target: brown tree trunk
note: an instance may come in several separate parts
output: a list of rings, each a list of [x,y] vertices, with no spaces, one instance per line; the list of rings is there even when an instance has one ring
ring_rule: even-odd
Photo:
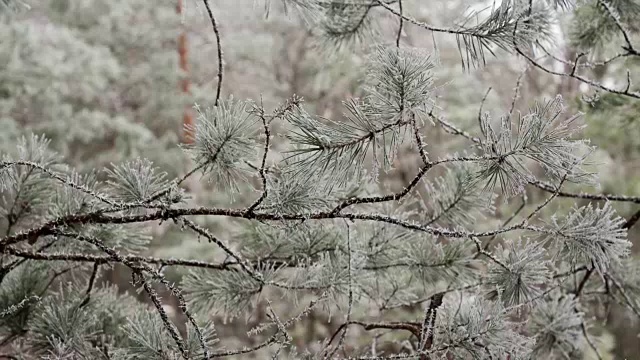
[[[188,48],[186,31],[183,28],[178,39],[179,65],[184,77],[181,80],[181,90],[184,95],[190,95],[190,85],[188,63]],[[193,137],[191,131],[194,122],[193,119],[193,115],[189,106],[185,105],[182,124],[183,124],[183,141],[188,144],[193,143]],[[176,7],[177,13],[180,17],[183,12],[183,0],[178,0],[177,9]]]

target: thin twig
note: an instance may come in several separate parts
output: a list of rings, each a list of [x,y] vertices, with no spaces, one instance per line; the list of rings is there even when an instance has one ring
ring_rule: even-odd
[[[624,57],[633,56],[627,52],[622,52],[624,53],[619,53],[611,57],[601,61],[595,62],[584,61],[581,63],[577,64],[577,68],[593,68],[600,67],[608,65],[614,61]],[[542,50],[547,56],[560,63],[564,65],[571,66],[575,65],[573,62],[560,58],[549,51],[543,44],[536,40],[536,46]]]
[[[488,97],[488,96],[492,89],[493,88],[489,87],[486,92],[482,99],[478,112],[478,118],[477,118],[479,126],[481,130],[485,128],[484,127],[482,124],[482,118],[484,105]],[[486,137],[486,134],[482,133],[484,134],[482,135]]]
[[[592,266],[587,269],[587,270],[584,276],[581,281],[578,285],[575,292],[576,297],[579,297],[583,290],[590,277],[593,273],[595,269],[596,268]]]
[[[590,337],[585,323],[586,322],[582,321],[581,326],[584,337],[588,344],[594,352],[598,360],[603,360],[603,359],[597,347],[593,342]]]
[[[17,249],[10,246],[5,249],[5,253],[24,259],[28,259],[50,261],[64,261],[87,262],[92,262],[102,264],[110,263],[116,261],[108,255],[99,255],[80,253],[47,253],[24,250]],[[133,255],[121,255],[124,260],[132,262],[140,262],[150,264],[155,264],[163,266],[179,266],[210,269],[213,270],[229,270],[236,266],[236,262],[213,263],[204,261],[184,259],[148,257]]]
[[[551,194],[545,201],[540,204],[527,216],[522,220],[524,225],[524,223],[526,223],[535,216],[545,207],[558,196],[558,194],[561,188],[567,179],[570,170],[564,174],[564,175],[560,181],[556,188],[556,191]],[[575,165],[575,163],[571,166]]]
[[[147,199],[141,201],[142,204],[150,203],[154,201],[171,192],[174,187],[178,187],[181,184],[188,178],[195,173],[207,165],[207,162],[203,162],[193,168],[180,178],[175,179],[174,181],[163,190],[157,193]],[[215,151],[212,157],[211,162],[215,162],[221,147]]]
[[[162,322],[169,333],[176,343],[181,354],[184,359],[189,359],[188,351],[185,344],[183,339],[179,335],[177,330],[173,324],[171,323],[159,297],[157,293],[148,283],[143,277],[143,274],[139,273],[138,278],[142,283],[143,287],[145,291],[148,295],[161,318]]]
[[[347,240],[348,282],[348,306],[345,323],[350,323],[353,309],[353,290],[352,269],[351,264],[352,260],[351,247],[351,235],[349,222],[345,221],[346,226],[347,230]],[[339,340],[337,345],[333,349],[333,350],[324,356],[323,359],[331,359],[336,352],[341,348],[347,335],[348,327],[344,327],[344,331],[342,332]]]
[[[423,141],[422,140],[419,129],[416,122],[415,117],[411,122],[411,124],[414,130],[414,136],[421,160],[422,160],[424,166],[427,167],[432,166],[429,162],[425,150],[424,151],[425,146]]]
[[[518,208],[513,212],[511,216],[502,223],[502,227],[504,227],[508,225],[511,221],[517,217],[522,210],[523,210],[527,203],[527,197],[526,192],[523,192],[522,197],[522,202]],[[492,242],[497,238],[497,234],[495,235],[494,235],[488,240],[484,246],[484,250],[487,252]],[[479,257],[480,254],[476,254],[475,258]]]
[[[403,5],[402,0],[398,0],[399,6],[399,15],[400,13],[399,20],[399,27],[397,32],[396,41],[396,47],[399,48],[400,46],[400,41],[404,23],[403,12]]]
[[[329,339],[328,344],[331,344],[337,335],[346,327],[352,325],[357,325],[361,326],[364,330],[368,331],[380,329],[399,330],[410,331],[415,337],[419,338],[421,324],[414,322],[386,322],[372,323],[354,320],[350,321],[350,322],[341,324],[338,328]]]
[[[82,302],[79,306],[79,307],[83,307],[89,303],[91,295],[91,292],[94,286],[95,281],[100,266],[100,262],[95,262],[93,268],[92,272],[90,276],[88,286],[86,291],[84,300]]]
[[[629,296],[626,292],[623,286],[614,278],[608,275],[605,275],[606,279],[609,279],[614,286],[620,293],[622,295],[627,306],[636,316],[640,317],[640,311],[635,305],[635,303]]]
[[[509,267],[489,252],[482,247],[482,244],[478,237],[474,236],[471,237],[475,244],[476,245],[477,253],[485,256],[498,265],[508,271],[511,271]]]
[[[514,89],[514,93],[512,99],[510,107],[508,114],[508,117],[511,118],[514,112],[516,105],[518,98],[519,100],[521,85],[522,87],[522,80],[528,69],[526,68],[525,68],[518,77],[516,83],[516,85]]]
[[[640,219],[640,209],[634,213],[623,225],[622,228],[627,229],[631,229]]]
[[[264,107],[261,99],[261,107],[257,111],[258,115],[262,121],[264,132],[265,140],[265,144],[263,150],[263,154],[259,170],[259,174],[262,181],[262,187],[263,187],[261,195],[247,210],[248,213],[250,213],[261,204],[268,195],[268,190],[266,174],[265,170],[268,152],[269,152],[270,140],[271,133],[265,116]]]
[[[579,81],[591,86],[602,90],[610,93],[627,96],[638,99],[640,99],[640,93],[636,92],[629,91],[628,89],[623,90],[619,90],[606,86],[603,84],[589,79],[576,74],[566,73],[550,69],[542,65],[535,59],[528,55],[514,42],[514,48],[518,54],[519,54],[535,67],[549,74],[557,76],[571,78]],[[514,28],[514,33],[517,29],[517,22]]]
[[[420,333],[419,344],[419,352],[423,353],[421,356],[421,360],[427,360],[428,358],[426,352],[430,350],[433,344],[434,336],[434,330],[437,313],[437,309],[442,305],[445,292],[440,292],[435,294],[431,297],[429,305],[426,310]]]
[[[257,273],[247,265],[244,259],[238,254],[237,254],[232,250],[225,244],[206,229],[199,226],[191,221],[186,219],[182,219],[186,226],[190,228],[200,235],[206,237],[210,242],[214,243],[230,256],[249,274],[256,280],[263,284],[263,280],[259,273]]]
[[[542,190],[553,193],[557,192],[558,196],[562,197],[575,198],[590,200],[607,201],[630,202],[640,204],[640,196],[615,195],[613,194],[600,194],[578,193],[571,193],[562,191],[558,191],[554,186],[539,180],[533,180],[533,179],[528,182],[532,185]]]
[[[208,0],[203,0],[205,6],[210,20],[215,34],[217,45],[218,71],[217,75],[218,79],[216,94],[215,103],[217,107],[219,102],[223,80],[223,55],[222,51],[221,38],[216,20],[214,16],[210,6]]]

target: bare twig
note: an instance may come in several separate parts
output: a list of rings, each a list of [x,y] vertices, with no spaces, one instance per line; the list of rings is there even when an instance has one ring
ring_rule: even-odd
[[[403,5],[402,0],[398,0],[399,6],[399,15],[400,13],[399,20],[399,27],[397,32],[396,41],[396,47],[398,48],[400,47],[400,43],[401,35],[403,31],[404,19],[402,15],[403,15]]]
[[[603,359],[597,347],[593,341],[591,339],[586,326],[584,320],[581,324],[581,328],[586,340],[588,344],[594,352],[598,360],[603,360]]]
[[[217,76],[218,79],[215,102],[215,106],[218,106],[219,101],[220,97],[223,80],[223,67],[224,65],[223,60],[223,56],[221,42],[221,38],[216,20],[214,16],[210,6],[208,0],[202,0],[205,6],[214,31],[217,43],[218,72]]]
[[[519,100],[521,85],[522,87],[522,80],[528,69],[526,67],[520,74],[517,79],[515,89],[514,87],[514,92],[508,114],[508,115],[510,119],[513,115],[516,105],[518,98]]]
[[[261,107],[255,110],[258,115],[262,121],[264,131],[265,141],[261,163],[259,170],[259,174],[262,181],[262,185],[263,189],[261,195],[247,210],[248,213],[250,213],[261,204],[268,195],[268,191],[265,167],[270,144],[270,139],[271,133],[265,115],[264,106],[261,102]]]
[[[621,90],[616,89],[606,86],[603,84],[576,74],[575,75],[575,70],[577,67],[577,59],[574,63],[573,69],[571,73],[566,73],[553,70],[546,67],[541,64],[535,59],[523,51],[514,40],[513,45],[516,52],[527,60],[531,64],[535,67],[545,72],[555,76],[571,78],[579,81],[604,91],[615,94],[627,96],[634,98],[640,99],[640,93],[630,91],[629,89]],[[517,21],[513,31],[514,35],[518,29],[518,23]],[[636,51],[632,48],[624,48],[629,52]]]
[[[522,210],[523,210],[527,203],[527,197],[526,192],[523,192],[522,197],[522,201],[520,205],[512,214],[509,218],[504,221],[502,225],[503,227],[508,225],[511,221],[517,217]],[[494,235],[488,240],[484,246],[484,250],[487,251],[489,248],[492,242],[497,238],[497,234],[495,235]],[[475,257],[476,258],[480,256],[479,252]]]
[[[623,225],[622,227],[626,229],[631,229],[640,219],[640,209],[634,213]]]
[[[84,300],[82,302],[79,306],[79,307],[83,307],[87,305],[89,303],[91,295],[91,292],[94,286],[95,280],[96,279],[100,264],[99,262],[95,262],[93,268],[92,272],[90,276],[89,281]]]
[[[488,96],[492,89],[490,86],[485,93],[485,94],[482,99],[478,112],[478,118],[477,118],[479,126],[481,130],[484,129],[482,122],[483,111],[484,105],[488,97]],[[486,137],[486,134],[484,134],[482,135]]]
[[[575,292],[576,297],[580,296],[586,284],[593,273],[595,269],[596,268],[592,266],[587,269],[587,270],[581,281],[578,285]]]
[[[349,222],[345,221],[346,226],[347,230],[347,239],[348,261],[348,306],[345,323],[350,323],[353,309],[353,302],[354,298],[353,291],[352,268],[351,265],[352,261],[351,248],[351,235]],[[322,359],[331,359],[336,352],[341,348],[348,331],[348,327],[344,327],[344,331],[342,332],[338,343],[331,352],[327,353]]]

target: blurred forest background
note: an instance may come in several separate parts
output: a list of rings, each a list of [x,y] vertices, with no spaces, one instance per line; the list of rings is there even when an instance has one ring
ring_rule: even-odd
[[[217,65],[215,36],[199,1],[184,0],[179,10],[177,0],[31,0],[31,9],[0,20],[0,152],[13,152],[18,137],[32,132],[50,137],[53,147],[81,172],[138,157],[148,158],[172,177],[182,175],[191,165],[178,145],[184,142],[183,121],[198,121],[192,104],[211,105],[215,98]],[[603,93],[597,102],[586,101],[595,94],[584,85],[528,68],[524,61],[508,54],[488,58],[485,68],[463,71],[454,37],[431,36],[423,30],[408,25],[402,35],[402,43],[435,51],[441,65],[435,70],[440,87],[438,105],[450,121],[471,132],[476,131],[479,106],[491,86],[483,109],[498,112],[509,108],[516,84],[521,83],[516,109],[526,110],[534,100],[562,94],[571,112],[582,111],[587,125],[585,137],[598,147],[596,157],[602,188],[581,190],[640,196],[640,101]],[[330,54],[294,16],[288,16],[279,1],[219,0],[211,2],[219,22],[225,61],[223,95],[264,101],[267,110],[294,94],[302,96],[309,110],[327,118],[341,118],[343,100],[359,95],[364,72],[361,48]],[[149,255],[214,260],[222,256],[211,245],[172,226],[157,226]],[[449,0],[405,1],[405,6],[418,20],[443,26],[457,20],[470,4],[466,1]],[[620,321],[615,308],[603,333],[610,338],[611,353],[617,358],[637,359],[640,352],[639,325]],[[572,28],[572,18],[557,19],[555,55],[572,60],[580,51],[580,37],[586,30]],[[186,185],[194,203],[215,206],[230,203],[226,194],[217,192],[196,177]],[[424,134],[429,153],[435,156],[463,150],[461,141],[444,136],[442,129],[432,127]],[[640,61],[628,60],[600,69],[593,77],[606,83],[611,78],[626,79],[626,67],[637,84],[640,80]],[[406,183],[419,159],[408,150],[397,166],[400,171],[383,177],[380,183],[395,189]],[[215,218],[202,218],[199,223],[228,238],[241,229],[244,223]],[[217,328],[221,338],[236,337],[239,346],[247,342],[245,318]],[[298,325],[310,342],[332,331],[314,323],[313,316]],[[127,287],[128,275],[116,269],[103,279]],[[626,218],[636,210],[631,203],[615,203],[620,215]],[[513,209],[499,207],[491,222],[501,223]],[[640,226],[628,234],[637,252]],[[544,195],[529,188],[527,197],[540,201]],[[397,21],[389,17],[381,26],[391,29]],[[169,279],[178,281],[182,273],[171,269]],[[180,48],[188,64],[186,71],[180,65]],[[606,38],[598,51],[608,52]],[[394,31],[380,34],[392,41]],[[572,199],[557,202],[570,208]],[[258,323],[260,314],[247,321]],[[274,150],[279,149],[276,136]]]

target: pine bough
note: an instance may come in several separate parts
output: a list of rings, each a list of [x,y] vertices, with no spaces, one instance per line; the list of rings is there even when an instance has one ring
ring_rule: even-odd
[[[46,357],[52,359],[205,359],[249,356],[252,352],[276,358],[441,359],[520,359],[577,358],[589,347],[599,353],[591,329],[598,325],[598,304],[621,303],[633,314],[640,315],[640,263],[632,258],[626,234],[638,218],[626,221],[614,212],[612,200],[640,204],[640,197],[571,193],[561,189],[568,183],[595,184],[588,162],[591,146],[575,136],[579,133],[578,116],[566,113],[561,97],[536,102],[525,115],[510,111],[496,121],[481,113],[476,137],[460,129],[437,113],[435,103],[434,57],[421,50],[400,47],[399,35],[397,44],[370,47],[364,98],[346,100],[343,120],[324,119],[307,112],[300,97],[293,96],[272,112],[255,103],[231,98],[211,100],[218,106],[199,107],[193,144],[184,148],[196,166],[182,178],[170,180],[147,160],[136,159],[96,173],[79,174],[63,164],[39,135],[22,139],[13,154],[5,154],[0,163],[0,198],[2,266],[0,270],[0,324],[4,346],[14,358]],[[325,48],[335,52],[377,40],[380,15],[391,15],[414,26],[456,37],[464,67],[483,65],[487,52],[514,51],[544,69],[526,50],[549,39],[552,6],[563,12],[576,6],[571,1],[504,1],[481,20],[476,12],[451,29],[432,26],[403,13],[401,1],[331,1],[289,0],[284,3],[306,19]],[[219,262],[142,256],[151,239],[146,226],[166,220],[208,241],[227,258]],[[219,190],[238,193],[245,181],[258,178],[258,195],[246,206],[223,208],[193,206],[179,185],[198,172]],[[229,319],[250,315],[260,307],[267,317],[248,334],[256,339],[250,347],[233,348],[216,334],[212,314]],[[398,192],[379,192],[378,173],[392,170],[402,144],[411,144],[420,162],[413,178]],[[292,329],[314,313],[328,313],[340,320],[324,340],[301,347]],[[437,127],[469,142],[467,153],[432,159],[421,134]],[[637,56],[625,22],[629,14],[614,9],[633,8],[628,0],[580,4],[604,16],[625,37],[624,56]],[[499,198],[514,204],[527,188],[538,188],[548,196],[536,205],[524,201],[500,227],[480,227],[478,221],[492,214]],[[110,285],[98,285],[99,274],[117,263],[129,269],[132,283],[149,301],[144,303]],[[192,220],[195,215],[247,220],[234,243]],[[283,123],[288,150],[278,162],[270,158],[273,122]],[[549,218],[545,208],[559,198],[580,198],[594,201]],[[610,89],[577,74],[586,65],[576,60],[571,74],[557,74],[626,96],[638,97],[629,84],[625,90]],[[168,280],[163,271],[167,266],[190,269],[178,285]],[[157,289],[173,298],[183,321],[174,319]],[[278,312],[275,301],[289,303],[296,311]],[[371,308],[381,313],[380,320],[365,320]],[[205,1],[216,35],[220,36],[209,3]]]

